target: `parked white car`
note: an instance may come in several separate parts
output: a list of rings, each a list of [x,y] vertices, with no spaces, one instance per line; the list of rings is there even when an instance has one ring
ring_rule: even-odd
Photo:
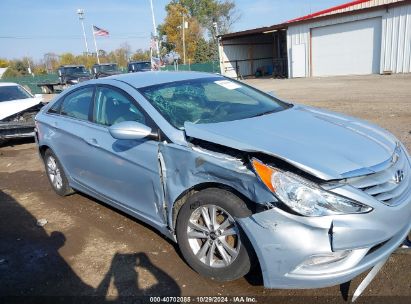
[[[8,83],[0,83],[0,142],[6,139],[11,138],[30,137],[34,135],[34,117],[44,104],[43,103],[43,99],[41,94],[34,95],[20,85],[15,83]]]

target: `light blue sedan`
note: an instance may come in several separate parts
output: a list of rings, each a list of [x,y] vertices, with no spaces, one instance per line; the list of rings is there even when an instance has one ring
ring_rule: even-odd
[[[404,146],[392,135],[377,126],[349,117],[310,107],[287,103],[244,84],[218,75],[187,72],[148,72],[112,76],[107,78],[88,81],[66,90],[36,116],[36,134],[39,150],[54,191],[63,196],[76,191],[85,193],[121,210],[150,225],[177,243],[187,263],[202,275],[220,280],[232,280],[246,275],[252,266],[259,263],[266,288],[312,288],[330,286],[348,281],[370,268],[378,269],[395,249],[403,243],[411,229],[411,181],[410,158]]]

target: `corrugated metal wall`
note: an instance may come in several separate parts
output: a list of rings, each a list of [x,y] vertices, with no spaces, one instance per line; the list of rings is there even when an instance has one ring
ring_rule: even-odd
[[[273,38],[272,34],[261,34],[252,36],[227,40],[223,42],[223,47],[220,46],[220,62],[221,74],[230,77],[237,78],[236,65],[238,65],[239,73],[243,76],[255,75],[257,68],[267,65],[272,64],[273,50]]]
[[[381,72],[388,71],[395,73],[411,73],[411,4],[407,5],[399,6],[388,9],[390,11],[384,15],[382,22],[383,36],[381,54]]]
[[[365,19],[378,17],[382,17],[382,36],[381,59],[381,73],[385,71],[391,71],[395,73],[411,73],[410,59],[411,55],[411,4],[404,4],[387,9],[383,8],[377,10],[356,14],[335,17],[323,20],[314,20],[311,22],[298,23],[289,25],[287,33],[288,63],[289,75],[293,78],[292,63],[291,55],[293,46],[299,44],[304,44],[306,48],[306,56],[305,61],[307,74],[306,77],[311,76],[310,65],[310,32],[312,28]],[[374,1],[386,2],[390,0],[376,0]]]

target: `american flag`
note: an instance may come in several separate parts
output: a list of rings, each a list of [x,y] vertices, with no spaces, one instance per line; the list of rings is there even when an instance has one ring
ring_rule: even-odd
[[[99,36],[108,36],[109,34],[110,33],[106,30],[105,30],[93,25],[93,34]]]
[[[152,37],[150,43],[150,48],[152,49],[156,49],[156,39]]]

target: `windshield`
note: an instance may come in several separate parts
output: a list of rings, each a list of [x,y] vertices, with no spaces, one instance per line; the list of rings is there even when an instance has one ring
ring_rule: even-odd
[[[20,86],[13,85],[15,86],[0,86],[0,102],[7,101],[22,99],[32,98],[33,96],[30,95],[25,89]]]
[[[135,63],[131,64],[131,66],[132,70],[136,70],[136,71],[140,70],[144,70],[151,69],[151,62],[141,62],[139,63]]]
[[[237,120],[259,116],[279,111],[287,108],[287,104],[257,90],[238,82],[219,77],[213,77],[199,79],[182,81],[146,87],[139,90],[145,97],[160,113],[170,124],[179,129],[184,129],[184,122],[199,123],[214,123]]]
[[[113,64],[111,65],[103,65],[97,66],[97,71],[109,72],[116,71],[117,71],[117,65]]]
[[[85,71],[85,67],[66,67],[68,68],[64,68],[64,72],[67,74],[88,74],[86,70]]]

